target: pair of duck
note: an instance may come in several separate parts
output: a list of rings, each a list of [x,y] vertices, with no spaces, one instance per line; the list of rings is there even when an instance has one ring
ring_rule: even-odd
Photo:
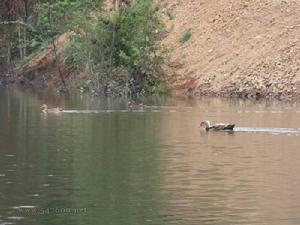
[[[63,109],[59,108],[60,107],[54,108],[47,108],[49,107],[45,104],[44,104],[39,108],[41,108],[43,113],[59,113],[63,111]],[[140,110],[144,109],[144,104],[142,103],[138,104],[134,103],[136,102],[130,101],[127,103],[127,107],[131,110]]]
[[[234,129],[235,125],[236,124],[228,124],[220,123],[212,125],[211,125],[210,121],[206,120],[206,121],[201,122],[200,126],[207,131],[211,131],[209,130],[216,131],[231,131]],[[39,108],[41,108],[43,113],[60,113],[64,110],[60,108],[59,107],[55,108],[47,108],[49,107],[45,104],[44,104]],[[137,108],[143,108],[144,106],[142,103],[138,105],[137,105],[132,102],[128,102],[128,108],[132,109]]]

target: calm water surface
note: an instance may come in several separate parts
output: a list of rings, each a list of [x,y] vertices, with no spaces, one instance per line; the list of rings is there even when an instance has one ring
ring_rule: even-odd
[[[300,137],[298,132],[273,132],[271,128],[300,128],[300,105],[296,103],[258,102],[204,98],[200,99],[178,99],[162,97],[147,98],[143,100],[147,105],[164,107],[153,107],[149,110],[132,112],[126,111],[126,99],[95,98],[77,95],[60,97],[45,93],[33,93],[16,89],[1,88],[0,93],[0,224],[67,225],[179,225],[276,224],[281,225],[300,224]],[[214,133],[199,132],[199,124],[206,118],[216,122],[229,121],[235,122],[241,130],[232,134],[220,132]],[[53,106],[61,106],[68,110],[103,110],[99,113],[65,113],[58,115],[45,115],[40,112],[39,106],[44,103]],[[244,127],[256,128],[248,130]]]

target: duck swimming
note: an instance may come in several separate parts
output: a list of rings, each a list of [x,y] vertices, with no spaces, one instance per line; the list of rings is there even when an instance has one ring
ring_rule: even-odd
[[[144,104],[142,103],[138,104],[132,101],[129,101],[127,104],[128,109],[133,110],[143,110],[144,108]]]
[[[211,130],[216,131],[233,131],[233,130],[235,126],[235,124],[228,124],[220,123],[212,125],[211,126],[210,121],[206,120],[208,121],[201,122],[200,126],[204,128],[207,131]]]
[[[46,104],[44,104],[39,108],[41,108],[43,113],[61,113],[63,110],[62,109],[57,107],[58,108],[50,108],[50,110]]]

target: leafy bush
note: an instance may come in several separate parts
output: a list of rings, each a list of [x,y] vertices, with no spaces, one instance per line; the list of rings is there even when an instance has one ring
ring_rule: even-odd
[[[76,25],[72,22],[78,17],[82,18],[85,17],[94,11],[100,10],[102,5],[102,0],[65,0],[49,1],[44,0],[36,2],[34,13],[34,17],[29,17],[28,21],[31,25],[31,29],[29,31],[30,40],[29,47],[35,49],[40,47],[44,42],[48,43],[49,39],[57,35],[73,29]]]
[[[160,80],[158,80],[153,84],[155,85],[147,86],[147,93],[156,94],[168,94],[170,93],[170,89],[169,88],[165,83]]]
[[[79,88],[80,92],[83,93],[90,91],[90,87],[92,83],[92,80],[87,80],[85,81],[84,81],[80,84],[78,88]]]
[[[118,12],[102,13],[96,14],[88,20],[79,19],[74,21],[77,25],[75,32],[79,34],[74,39],[66,51],[68,62],[74,66],[88,68],[90,72],[94,75],[94,84],[103,90],[112,90],[122,92],[125,90],[131,94],[134,92],[149,92],[149,86],[154,86],[156,81],[160,80],[161,71],[160,66],[162,62],[162,58],[157,54],[161,47],[156,43],[157,32],[161,29],[162,25],[160,16],[154,6],[152,0],[137,0],[132,2],[132,6],[121,8]]]

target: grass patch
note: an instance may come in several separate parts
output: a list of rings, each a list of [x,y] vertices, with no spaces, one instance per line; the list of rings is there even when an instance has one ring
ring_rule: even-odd
[[[38,53],[38,51],[35,51],[21,59],[17,60],[16,63],[17,67],[22,67],[29,63]]]
[[[186,30],[188,31],[184,31],[181,35],[180,40],[181,43],[185,43],[185,42],[189,41],[192,36],[192,34],[190,30]]]
[[[173,20],[175,17],[173,13],[171,13],[173,12],[169,10],[166,12],[166,16],[170,19],[168,20]]]

